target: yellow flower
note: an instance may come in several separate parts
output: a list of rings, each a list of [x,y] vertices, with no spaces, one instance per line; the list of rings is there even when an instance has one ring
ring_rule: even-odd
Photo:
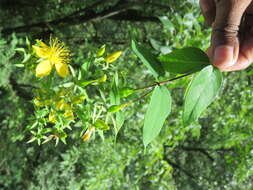
[[[50,100],[46,99],[41,99],[41,98],[37,96],[37,97],[34,98],[33,102],[35,106],[40,107],[46,106],[50,104],[52,102]]]
[[[111,63],[115,61],[119,58],[122,53],[122,51],[117,51],[109,55],[105,58],[105,60],[107,63]]]
[[[76,96],[72,98],[71,103],[74,104],[81,104],[86,98],[86,96],[82,95],[78,96]]]
[[[56,68],[57,73],[62,77],[65,77],[69,75],[68,64],[70,60],[70,51],[65,47],[64,43],[61,42],[57,39],[50,38],[49,46],[42,42],[41,40],[37,40],[37,44],[32,46],[34,51],[39,58],[41,58],[41,60],[36,69],[36,77],[43,77],[49,75],[54,65]]]
[[[33,101],[34,105],[38,107],[43,107],[44,105],[45,104],[41,101],[40,97],[35,97]]]
[[[97,80],[97,82],[106,82],[107,78],[107,75],[105,73],[102,77]]]
[[[48,122],[55,123],[56,123],[56,117],[54,112],[50,112],[48,120],[50,121]]]
[[[97,52],[97,57],[101,57],[105,52],[105,45],[103,45]]]
[[[55,108],[58,110],[66,110],[71,109],[71,106],[68,104],[62,99],[60,101],[56,103]]]
[[[70,109],[71,110],[66,110],[64,114],[65,119],[69,120],[70,121],[74,120],[74,115],[72,110]]]
[[[63,111],[64,111],[64,115],[63,113],[64,118],[70,121],[75,119],[74,116],[74,114],[70,105],[66,103],[62,98],[59,102],[57,102],[55,106],[56,110]]]
[[[82,138],[84,141],[88,141],[90,138],[93,132],[94,130],[95,132],[95,128],[93,127],[91,127],[87,129],[85,133],[82,137]]]

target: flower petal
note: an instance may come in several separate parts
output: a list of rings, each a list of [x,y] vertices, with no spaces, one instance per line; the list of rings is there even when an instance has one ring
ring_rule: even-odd
[[[43,61],[42,61],[37,65],[36,70],[36,77],[43,77],[49,75],[52,69],[52,66],[50,62],[51,61],[45,60]]]
[[[107,63],[111,63],[115,61],[119,58],[122,53],[122,51],[118,51],[116,52],[115,52],[109,55],[105,58],[105,60]]]
[[[48,52],[46,51],[47,49],[45,46],[44,48],[34,45],[32,47],[37,56],[41,58],[46,58],[48,56]]]
[[[58,74],[62,77],[65,77],[69,75],[69,72],[68,65],[64,63],[57,63],[56,65],[55,63],[56,70]]]
[[[88,141],[90,138],[93,132],[94,130],[95,132],[95,128],[93,127],[91,127],[87,129],[85,133],[82,137],[83,141]]]

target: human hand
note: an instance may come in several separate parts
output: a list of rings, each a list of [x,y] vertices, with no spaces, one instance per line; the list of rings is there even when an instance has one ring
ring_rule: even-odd
[[[213,65],[223,71],[233,71],[242,70],[248,67],[253,61],[253,0],[200,0],[200,6],[203,14],[205,18],[207,25],[212,26],[213,32],[212,30],[211,47],[206,51]]]

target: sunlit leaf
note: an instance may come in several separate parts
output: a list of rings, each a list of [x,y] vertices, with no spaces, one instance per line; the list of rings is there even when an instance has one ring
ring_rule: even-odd
[[[125,98],[136,92],[135,90],[131,88],[125,87],[126,88],[121,88],[119,91],[120,97]]]
[[[109,130],[110,128],[103,120],[97,119],[94,124],[95,128],[101,130]]]
[[[133,40],[132,43],[132,49],[133,51],[136,55],[142,62],[151,72],[156,79],[159,75],[160,76],[164,75],[164,71],[160,63],[157,59],[155,55],[152,54],[147,48],[143,46],[138,44],[138,43]]]
[[[206,66],[209,65],[209,59],[207,55],[201,50],[197,48],[192,47],[188,47],[182,49],[176,50],[168,54],[159,57],[159,59],[162,63],[163,66],[166,71],[173,73],[181,74],[186,73],[191,73],[196,72],[200,70]]]
[[[129,105],[129,103],[125,103],[127,104],[115,105],[114,105],[108,108],[108,113],[114,113],[119,111],[123,109]]]
[[[196,121],[201,114],[212,102],[219,92],[222,85],[222,73],[217,69],[210,65],[206,67],[197,74],[193,79],[188,88],[186,92],[185,98],[185,102],[183,115],[183,119],[184,125],[188,125],[193,122]]]
[[[154,138],[158,136],[166,119],[170,113],[171,109],[171,96],[169,90],[164,86],[157,86],[152,94],[151,100],[147,111],[145,115],[143,133],[143,138],[144,146],[146,147]]]

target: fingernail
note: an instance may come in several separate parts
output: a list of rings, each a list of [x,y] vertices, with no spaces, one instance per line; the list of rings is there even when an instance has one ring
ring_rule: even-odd
[[[219,46],[215,48],[213,64],[217,66],[225,68],[228,67],[232,66],[234,63],[233,58],[234,54],[234,50],[233,46],[221,45],[223,46]]]

